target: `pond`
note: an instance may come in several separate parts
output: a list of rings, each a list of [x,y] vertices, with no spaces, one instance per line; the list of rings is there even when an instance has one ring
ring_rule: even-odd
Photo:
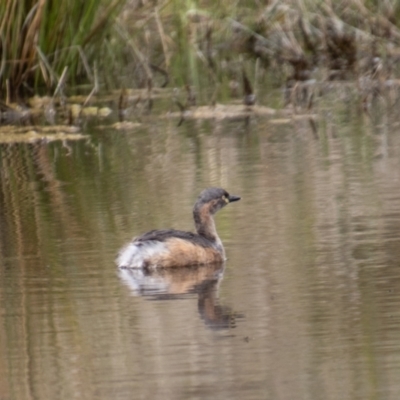
[[[124,130],[100,129],[88,124],[84,140],[25,143],[0,144],[0,399],[246,399],[399,399],[400,388],[400,121],[395,109],[375,109],[370,116],[343,101],[321,110],[316,126],[307,118],[250,117],[244,120],[186,120],[178,128],[176,119],[147,116],[143,124]],[[243,198],[220,211],[215,220],[228,257],[224,265],[143,274],[138,271],[117,271],[114,261],[118,249],[132,237],[155,228],[193,229],[192,207],[200,191],[209,186],[219,186]]]

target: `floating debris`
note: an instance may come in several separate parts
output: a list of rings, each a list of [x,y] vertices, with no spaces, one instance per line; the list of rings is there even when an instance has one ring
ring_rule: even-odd
[[[45,126],[40,128],[32,126],[17,126],[5,125],[0,127],[0,143],[16,143],[20,142],[31,143],[42,141],[47,142],[62,140],[81,140],[89,137],[79,132],[79,128],[70,126],[65,126],[61,125],[57,126]]]
[[[93,106],[87,107],[83,107],[83,108],[78,104],[72,104],[70,107],[71,113],[73,118],[77,118],[81,116],[88,117],[105,117],[109,116],[112,112],[111,108],[105,107],[100,108],[98,107]]]
[[[241,105],[227,105],[217,104],[214,106],[200,106],[196,108],[188,109],[183,112],[183,117],[186,119],[216,119],[220,120],[227,119],[240,119],[249,117],[253,115],[266,116],[275,115],[276,110],[268,107],[255,105],[251,108]],[[182,113],[178,113],[174,112],[167,115],[174,118],[182,117]]]
[[[107,130],[111,129],[118,130],[131,130],[137,127],[141,126],[141,124],[137,122],[125,121],[120,121],[110,125],[100,125],[96,127],[97,129],[102,130]]]

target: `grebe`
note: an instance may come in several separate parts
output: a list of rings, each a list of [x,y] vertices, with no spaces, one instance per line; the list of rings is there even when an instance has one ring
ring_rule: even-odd
[[[153,230],[135,238],[120,251],[116,261],[119,268],[154,268],[159,267],[163,268],[215,263],[225,261],[225,251],[216,230],[213,215],[222,208],[231,202],[241,200],[238,196],[231,195],[222,188],[208,188],[201,192],[193,208],[193,215],[197,233],[187,232],[173,229],[163,230]]]

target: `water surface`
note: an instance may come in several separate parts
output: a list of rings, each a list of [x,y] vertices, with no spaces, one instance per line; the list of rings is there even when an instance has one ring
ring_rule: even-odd
[[[242,121],[187,121],[177,128],[176,120],[149,118],[141,127],[126,131],[88,129],[91,138],[85,141],[2,145],[0,149],[0,399],[232,399],[398,399],[400,366],[400,122],[394,110],[385,110],[369,117],[344,104],[322,111],[316,134],[307,118],[274,121],[258,118]],[[193,229],[191,210],[198,193],[206,186],[220,186],[243,198],[217,214],[217,226],[229,257],[225,265],[175,272],[162,272],[152,275],[116,271],[114,260],[116,252],[130,237],[155,228]]]

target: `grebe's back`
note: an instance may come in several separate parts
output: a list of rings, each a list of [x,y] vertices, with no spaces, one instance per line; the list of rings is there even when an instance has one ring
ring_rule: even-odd
[[[223,188],[208,188],[201,193],[194,206],[193,213],[197,233],[187,232],[173,229],[163,230],[154,230],[146,233],[134,239],[121,250],[116,261],[119,268],[183,267],[183,266],[214,263],[223,261],[225,257],[224,248],[216,230],[213,215],[219,210],[231,202],[241,200],[238,196],[229,195]]]

